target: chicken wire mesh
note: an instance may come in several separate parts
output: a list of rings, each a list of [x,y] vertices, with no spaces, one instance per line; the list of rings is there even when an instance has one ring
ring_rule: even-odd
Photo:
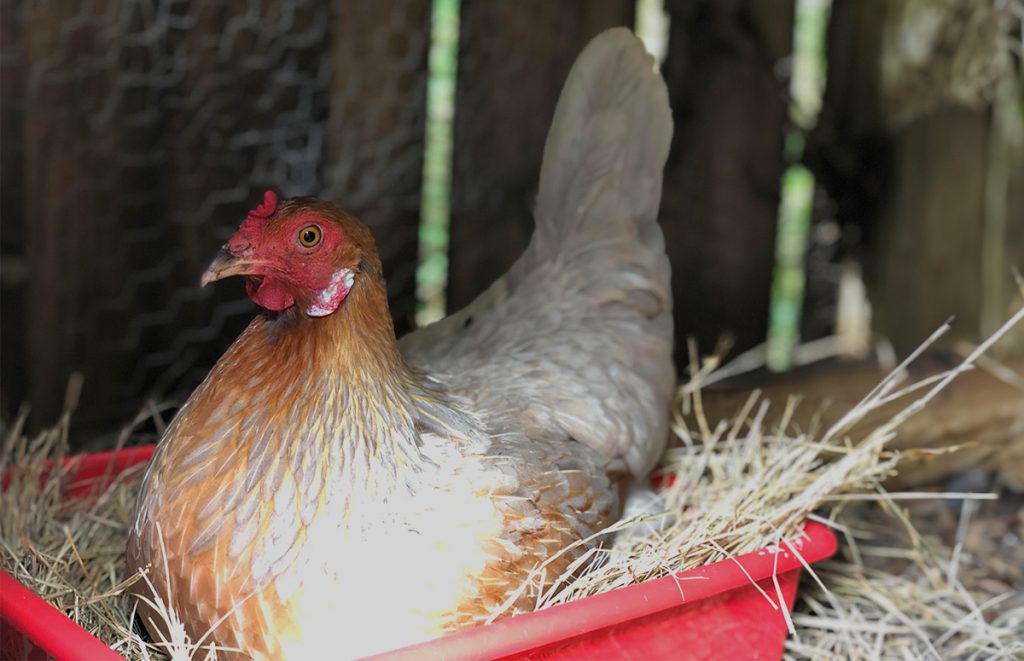
[[[143,0],[83,0],[72,3],[10,1],[0,13],[0,145],[3,188],[0,203],[2,355],[1,419],[9,419],[17,402],[32,401],[38,423],[48,423],[59,411],[68,374],[80,369],[87,378],[76,422],[101,429],[137,410],[141,398],[154,390],[176,400],[192,388],[255,312],[236,281],[200,290],[197,279],[215,251],[268,186],[286,195],[311,194],[334,200],[366,220],[380,242],[398,332],[412,325],[420,214],[431,0],[381,1],[248,0],[244,3]],[[633,0],[506,1],[463,0],[452,3],[463,18],[458,37],[458,88],[448,106],[454,108],[451,208],[449,279],[446,293],[451,308],[466,303],[514,260],[532,230],[531,210],[544,135],[565,73],[589,37],[608,26],[633,23]],[[696,295],[677,301],[679,340],[703,322],[717,334],[716,309],[740,310],[734,324],[758,330],[757,306],[705,302],[704,288],[688,282],[676,291]],[[720,253],[743,263],[771,262],[771,245],[724,243],[717,253],[704,240],[667,242],[676,269]],[[811,335],[831,329],[833,280],[825,281],[807,309],[826,313]],[[1019,67],[1020,2],[995,4],[1014,17],[1012,57]],[[690,227],[694,213],[662,213],[667,230]],[[811,247],[808,288],[815,287],[815,258],[834,268],[834,249],[817,256]],[[683,188],[684,176],[670,172],[665,192]],[[715,267],[704,272],[727,275],[735,270]],[[702,99],[703,86],[683,98]],[[718,61],[712,48],[701,62]],[[694,39],[676,39],[676,51]],[[713,133],[702,125],[695,136]]]
[[[253,0],[243,3],[137,0],[70,3],[28,2],[5,6],[2,19],[3,119],[4,405],[31,400],[38,423],[46,422],[60,411],[67,375],[78,369],[85,377],[82,404],[75,420],[84,426],[107,425],[136,411],[143,396],[155,391],[174,398],[194,387],[255,311],[238,282],[200,289],[198,278],[213,254],[267,187],[287,195],[315,195],[336,201],[365,220],[378,233],[397,325],[405,326],[413,311],[427,49],[429,40],[429,1],[320,3],[314,0]]]

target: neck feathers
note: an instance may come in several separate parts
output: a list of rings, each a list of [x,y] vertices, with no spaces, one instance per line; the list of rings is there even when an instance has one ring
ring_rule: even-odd
[[[183,469],[174,481],[189,483],[208,472],[241,471],[248,489],[262,482],[271,498],[281,476],[290,473],[299,482],[325,488],[328,481],[353,492],[399,487],[420,464],[415,402],[416,380],[397,349],[382,281],[368,276],[356,284],[346,300],[333,315],[314,319],[293,308],[279,315],[258,317],[235,342],[182,409],[164,438],[168,463]],[[301,476],[313,474],[311,483]]]
[[[293,309],[288,316],[267,322],[264,334],[265,345],[259,349],[277,362],[279,389],[289,382],[298,383],[297,391],[316,404],[307,410],[301,402],[290,402],[275,411],[277,416],[289,415],[284,425],[293,423],[287,410],[303,409],[304,415],[296,422],[301,426],[316,428],[321,433],[308,440],[322,447],[341,446],[346,464],[362,464],[371,457],[381,460],[392,454],[398,464],[416,451],[412,407],[408,391],[414,379],[397,347],[383,280],[365,272],[341,306],[331,315],[316,320]],[[274,411],[273,401],[267,404]]]

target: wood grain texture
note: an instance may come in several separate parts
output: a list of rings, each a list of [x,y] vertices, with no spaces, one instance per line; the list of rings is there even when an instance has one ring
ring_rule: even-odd
[[[892,138],[892,185],[879,210],[877,240],[865,261],[869,297],[874,301],[875,327],[901,351],[911,350],[952,314],[956,316],[953,332],[943,341],[951,343],[957,339],[981,340],[982,258],[989,131],[988,112],[964,108],[946,108],[919,119]]]
[[[835,203],[839,223],[860,240],[857,249],[873,306],[873,329],[890,340],[901,354],[911,351],[950,315],[957,315],[953,329],[939,343],[948,347],[960,340],[976,342],[995,330],[1021,303],[1010,268],[1020,266],[1024,248],[1024,208],[1021,204],[1024,175],[1024,155],[1006,148],[1022,130],[1018,99],[1001,91],[1006,72],[1001,67],[992,2],[921,3],[916,0],[839,0],[834,4],[827,37],[828,79],[819,124],[808,140],[807,162]],[[916,30],[920,40],[913,55],[903,52],[895,35]],[[1019,352],[1024,345],[1024,333],[1001,348]]]
[[[89,114],[99,112],[99,96],[80,98],[85,89],[111,90],[114,74],[100,69],[83,70],[79,76],[62,78],[57,70],[62,66],[71,67],[75,53],[65,48],[64,27],[79,16],[80,8],[69,4],[44,10],[38,8],[25,12],[26,65],[29,71],[24,129],[25,153],[25,217],[29,226],[26,245],[29,267],[27,318],[28,364],[33,375],[27,391],[37,419],[53,420],[60,411],[68,375],[79,367],[84,340],[78,320],[97,303],[110,277],[100,273],[87,275],[86,260],[104,238],[97,233],[88,219],[108,213],[102,187],[88,188],[84,171],[100,172],[117,144],[117,130],[89,122]],[[73,36],[78,53],[95,52],[103,41],[103,27],[96,21],[82,20]],[[102,2],[93,8],[99,17],[110,9],[110,3]],[[90,138],[101,144],[90,147]]]
[[[783,137],[786,120],[785,79],[779,76],[777,66],[790,52],[794,2],[728,2],[679,0],[665,3],[672,21],[668,54],[664,67],[676,128],[666,172],[661,216],[672,266],[676,316],[676,345],[685,347],[685,338],[693,334],[708,351],[725,332],[735,336],[737,351],[759,344],[766,339],[781,177],[783,170]]]
[[[400,334],[412,328],[415,309],[415,277],[418,255],[418,234],[425,137],[427,72],[430,32],[431,1],[427,0],[368,2],[361,0],[347,0],[336,4],[331,52],[330,112],[327,122],[327,148],[325,156],[328,172],[325,196],[362,219],[378,235],[395,325]]]
[[[27,283],[28,279],[27,246],[28,229],[24,211],[26,190],[25,186],[24,155],[25,140],[26,44],[23,11],[11,11],[0,22],[0,156],[3,185],[0,197],[0,316],[4,321],[0,341],[0,376],[0,418],[12,421],[16,412],[15,407],[27,398],[27,382],[24,377],[27,367]]]

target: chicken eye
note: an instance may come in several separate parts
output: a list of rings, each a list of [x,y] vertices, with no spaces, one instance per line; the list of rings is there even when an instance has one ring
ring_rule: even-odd
[[[301,245],[308,248],[313,247],[320,243],[322,236],[322,231],[317,225],[311,225],[304,228],[299,232],[298,239]]]

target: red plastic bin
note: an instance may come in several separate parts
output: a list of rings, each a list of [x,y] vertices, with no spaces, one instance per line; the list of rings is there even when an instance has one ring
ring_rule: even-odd
[[[779,549],[766,549],[533,613],[526,614],[374,657],[380,659],[664,659],[781,658],[787,631],[784,614],[776,605],[780,592],[787,610],[792,607],[803,562],[813,563],[831,556],[837,548],[836,537],[826,526],[810,522],[801,535]],[[0,571],[0,656],[4,659],[35,659],[117,661],[123,658],[4,572]],[[70,497],[80,497],[109,483],[115,474],[150,458],[154,446],[140,447],[72,458]]]

